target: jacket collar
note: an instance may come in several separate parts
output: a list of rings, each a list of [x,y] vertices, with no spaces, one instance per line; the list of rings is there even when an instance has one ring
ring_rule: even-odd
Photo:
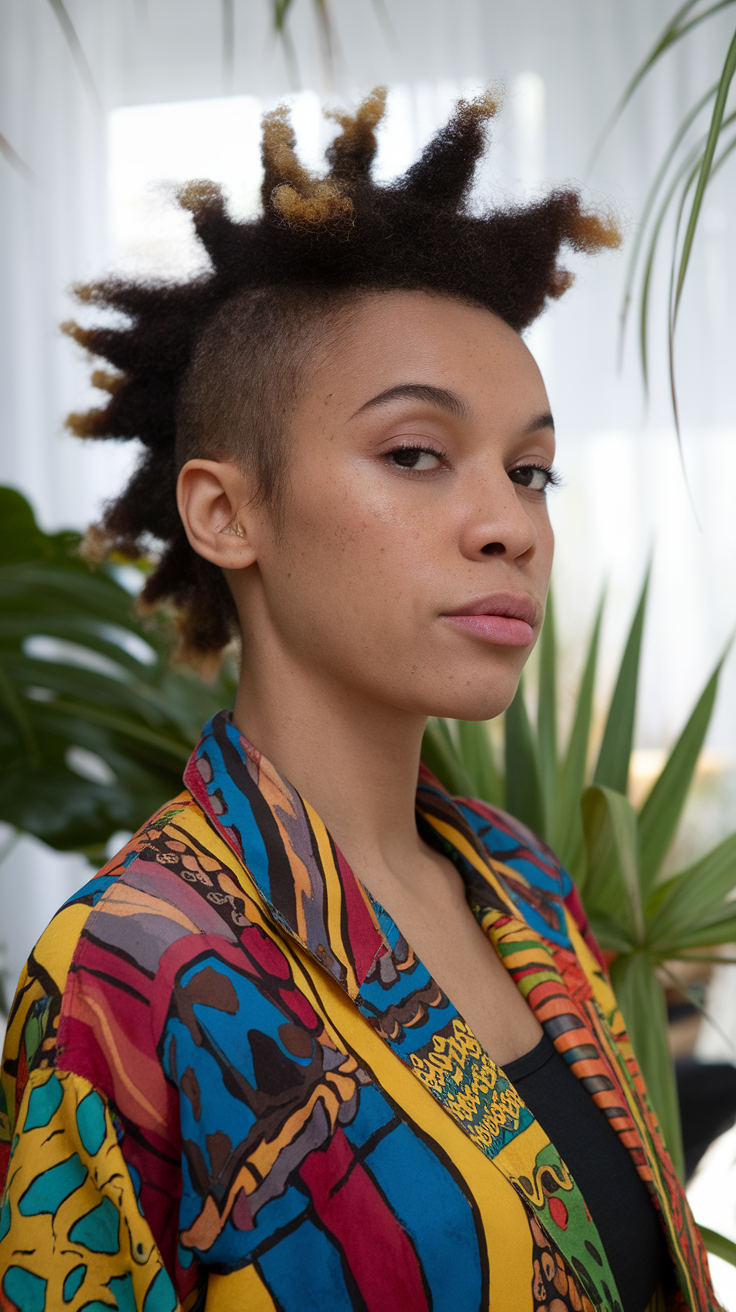
[[[234,726],[230,712],[222,711],[208,722],[186,769],[183,780],[212,823],[249,872],[276,922],[293,935],[354,998],[381,957],[390,951],[391,923],[358,879],[315,811],[290,783]],[[517,917],[518,912],[475,832],[447,793],[423,766],[417,790],[417,818],[422,836],[454,861],[464,880],[471,904]]]

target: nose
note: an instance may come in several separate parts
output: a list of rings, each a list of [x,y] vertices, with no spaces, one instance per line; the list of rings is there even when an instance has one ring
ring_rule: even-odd
[[[481,560],[493,556],[504,556],[509,560],[520,561],[525,557],[532,558],[538,542],[538,515],[529,514],[532,508],[517,491],[517,487],[509,478],[506,469],[502,468],[478,480],[477,473],[468,491],[467,506],[459,542],[462,554],[469,560]]]

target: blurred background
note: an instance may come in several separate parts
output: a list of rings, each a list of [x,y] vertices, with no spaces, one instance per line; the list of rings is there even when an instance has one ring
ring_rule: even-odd
[[[718,80],[734,31],[734,9],[728,2],[670,46],[633,94],[603,142],[600,136],[627,85],[677,10],[667,0],[233,0],[0,0],[0,484],[23,493],[44,535],[86,528],[126,477],[136,456],[130,446],[81,442],[63,432],[64,415],[92,403],[88,364],[57,326],[73,312],[69,285],[107,272],[178,277],[202,268],[188,217],[171,202],[176,184],[196,176],[221,182],[238,216],[256,212],[260,182],[259,123],[263,111],[288,98],[303,159],[317,169],[330,132],[319,108],[324,101],[350,103],[378,82],[390,88],[377,172],[387,180],[406,168],[459,97],[491,83],[504,84],[505,101],[475,195],[512,202],[559,183],[583,184],[591,203],[614,206],[626,233],[622,251],[587,263],[570,256],[577,284],[527,335],[545,376],[557,425],[562,486],[551,505],[558,545],[555,575],[561,723],[569,720],[590,626],[604,585],[607,594],[593,716],[602,719],[649,558],[653,561],[628,790],[635,805],[644,796],[736,627],[736,420],[736,171],[725,161],[705,193],[680,310],[674,353],[682,447],[675,432],[669,374],[668,305],[672,245],[679,192],[662,219],[649,285],[648,389],[643,386],[638,324],[640,282],[635,282],[622,348],[621,315],[631,254],[640,239],[644,257],[658,208],[647,221],[647,198],[683,118]],[[91,860],[115,850],[128,831],[125,808],[90,841],[42,842],[17,798],[0,816],[0,931],[6,992],[11,995],[24,959],[55,909],[88,877]],[[736,829],[736,656],[726,656],[710,725],[667,869],[676,870]],[[700,971],[697,982],[711,1021],[703,1021],[691,994],[671,995],[671,1043],[704,1061],[733,1063],[736,1031],[736,965]],[[736,1239],[736,1131],[727,1131],[708,1152],[690,1186],[698,1220]],[[64,767],[102,792],[115,782],[109,760],[92,738],[65,750]],[[29,659],[59,663],[61,629],[48,622],[22,650]],[[712,98],[686,129],[673,169],[708,126]],[[725,1305],[736,1309],[735,1270],[716,1258],[712,1263]],[[12,721],[14,695],[0,658],[0,700]],[[32,775],[12,782],[0,772],[0,790],[32,789]],[[118,571],[116,587],[136,591],[131,569]],[[83,669],[105,678],[100,650]],[[707,12],[708,4],[689,4],[683,23]],[[14,533],[7,523],[5,563],[12,558]],[[134,659],[156,665],[156,645]]]

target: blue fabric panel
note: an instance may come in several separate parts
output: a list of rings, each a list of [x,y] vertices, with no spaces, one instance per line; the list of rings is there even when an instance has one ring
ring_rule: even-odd
[[[340,1254],[324,1232],[307,1219],[305,1222],[259,1259],[258,1265],[269,1288],[283,1312],[304,1312],[305,1308],[323,1309],[327,1312],[355,1312],[344,1278]]]
[[[392,1120],[395,1115],[394,1109],[377,1086],[371,1085],[361,1089],[359,1109],[352,1123],[343,1127],[346,1136],[352,1145],[359,1148],[375,1133]]]
[[[437,1157],[406,1124],[402,1124],[365,1157],[364,1163],[384,1193],[396,1216],[412,1238],[431,1291],[433,1312],[479,1312],[482,1288],[482,1276],[476,1228],[469,1200]]]

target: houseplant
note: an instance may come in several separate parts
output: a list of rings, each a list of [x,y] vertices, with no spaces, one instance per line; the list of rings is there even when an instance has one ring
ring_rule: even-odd
[[[677,1169],[683,1175],[683,1150],[674,1066],[667,1043],[664,981],[674,961],[723,961],[712,949],[736,941],[736,903],[730,899],[736,884],[736,832],[691,865],[673,875],[663,874],[664,862],[676,833],[711,717],[724,657],[719,660],[686,724],[639,810],[626,797],[633,739],[640,656],[649,579],[647,574],[627,639],[594,764],[588,764],[593,726],[594,688],[603,605],[598,606],[579,684],[571,729],[563,749],[558,746],[557,642],[553,605],[549,605],[540,641],[536,723],[528,713],[523,682],[505,715],[503,761],[494,756],[486,723],[429,722],[422,758],[452,792],[477,796],[506,808],[549,842],[575,879],[597,940],[609,959],[612,980],[657,1115]],[[708,1249],[736,1265],[736,1244],[703,1228]]]

